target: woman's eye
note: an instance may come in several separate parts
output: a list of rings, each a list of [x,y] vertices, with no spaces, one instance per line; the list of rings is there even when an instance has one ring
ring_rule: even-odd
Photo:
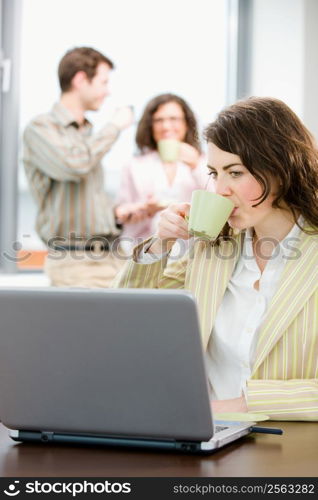
[[[243,176],[243,172],[239,171],[231,171],[230,173],[231,177],[236,178],[241,176],[242,174]]]
[[[208,173],[209,176],[212,176],[212,178],[216,178],[217,177],[217,173],[214,171],[210,170]]]

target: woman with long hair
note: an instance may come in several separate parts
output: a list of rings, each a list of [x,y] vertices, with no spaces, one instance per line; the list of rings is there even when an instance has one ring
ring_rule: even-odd
[[[253,97],[236,103],[224,109],[206,129],[205,134],[208,145],[208,167],[213,191],[233,202],[234,207],[220,236],[214,242],[193,237],[191,248],[178,260],[168,258],[167,253],[178,238],[189,239],[186,217],[189,211],[189,203],[173,204],[162,212],[155,238],[149,240],[135,249],[133,258],[124,270],[116,285],[123,287],[176,288],[190,290],[197,299],[212,405],[215,411],[248,411],[265,413],[275,420],[318,420],[318,153],[310,133],[291,109],[279,99]]]
[[[117,202],[116,214],[118,222],[123,224],[122,244],[128,248],[145,238],[152,234],[156,226],[157,220],[156,214],[166,207],[168,203],[180,201],[190,201],[193,190],[204,186],[207,180],[207,176],[198,136],[198,128],[195,116],[190,107],[184,99],[174,94],[161,94],[152,99],[146,106],[138,125],[136,135],[136,143],[139,151],[122,170],[121,181]],[[177,158],[172,161],[163,161],[158,152],[158,142],[165,139],[179,141],[179,152]]]

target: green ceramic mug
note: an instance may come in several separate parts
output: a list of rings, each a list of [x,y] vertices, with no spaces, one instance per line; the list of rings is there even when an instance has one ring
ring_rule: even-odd
[[[174,139],[165,139],[158,141],[158,150],[160,157],[163,162],[173,162],[177,161],[179,153],[180,147],[180,141],[178,141]]]
[[[189,232],[195,236],[211,239],[217,238],[228,219],[234,207],[234,203],[228,199],[219,195],[218,194],[203,190],[196,190],[192,192],[191,206],[188,221]]]

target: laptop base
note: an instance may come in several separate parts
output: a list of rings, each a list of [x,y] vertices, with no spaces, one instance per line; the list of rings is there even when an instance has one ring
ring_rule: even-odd
[[[148,449],[151,450],[173,451],[185,453],[202,453],[201,442],[187,442],[168,440],[160,440],[125,438],[78,434],[71,434],[51,432],[21,431],[11,431],[10,429],[9,434],[14,441],[23,442],[29,442],[45,444],[70,444],[84,446],[99,446],[121,448]]]
[[[160,440],[145,438],[135,438],[87,434],[79,434],[63,433],[43,431],[42,432],[25,430],[21,431],[15,430],[9,430],[9,435],[14,441],[23,442],[29,442],[45,444],[69,444],[81,446],[99,446],[119,448],[147,449],[157,451],[172,451],[180,453],[193,454],[210,454],[243,436],[248,435],[251,431],[250,425],[234,425],[235,432],[232,430],[229,434],[230,427],[216,433],[210,441],[203,442],[189,441]]]

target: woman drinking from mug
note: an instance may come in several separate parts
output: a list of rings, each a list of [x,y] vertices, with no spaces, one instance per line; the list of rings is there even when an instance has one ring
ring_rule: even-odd
[[[184,99],[174,94],[162,94],[152,99],[147,105],[139,122],[136,134],[136,141],[140,154],[136,155],[122,170],[121,181],[117,202],[116,215],[118,222],[124,226],[122,236],[122,245],[128,250],[136,244],[137,239],[142,240],[154,233],[157,222],[156,214],[173,201],[190,201],[192,190],[205,186],[207,179],[205,161],[201,154],[201,150],[198,137],[198,127],[194,113]]]
[[[185,203],[172,205],[162,212],[156,236],[135,249],[133,260],[128,263],[117,283],[121,287],[177,288],[191,291],[197,300],[209,382],[214,411],[250,411],[268,414],[273,420],[318,420],[318,155],[309,132],[288,106],[274,98],[248,98],[224,109],[207,128],[205,133],[208,144],[208,167],[215,192],[232,201],[234,207],[220,235],[213,242],[195,237],[188,252],[178,260],[168,258],[167,253],[177,238],[190,238],[185,217],[189,211],[189,204]]]

